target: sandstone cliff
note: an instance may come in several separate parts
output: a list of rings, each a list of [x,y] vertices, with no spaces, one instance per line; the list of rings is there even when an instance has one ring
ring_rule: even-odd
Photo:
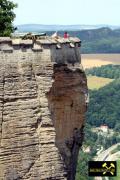
[[[82,143],[84,120],[86,108],[86,103],[85,101],[87,92],[86,77],[84,72],[80,64],[79,41],[74,39],[71,40],[75,47],[71,48],[70,45],[71,42],[65,42],[61,44],[61,49],[56,48],[58,42],[50,43],[40,40],[33,44],[32,40],[28,41],[16,42],[10,39],[0,38],[0,180],[35,180],[64,179],[73,180],[75,177],[76,163],[79,149]]]

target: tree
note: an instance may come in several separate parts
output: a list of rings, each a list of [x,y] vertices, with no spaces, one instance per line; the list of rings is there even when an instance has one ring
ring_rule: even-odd
[[[14,28],[12,23],[15,17],[15,13],[13,12],[14,8],[18,7],[16,6],[18,5],[12,2],[13,1],[5,0],[0,0],[0,36],[10,36],[11,33],[14,32],[15,28]]]

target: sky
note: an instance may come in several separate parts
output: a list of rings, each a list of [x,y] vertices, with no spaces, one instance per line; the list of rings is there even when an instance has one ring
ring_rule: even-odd
[[[19,7],[15,9],[16,17],[16,18],[14,22],[15,25],[26,24],[50,24],[71,25],[79,24],[90,25],[106,24],[111,25],[120,25],[120,0],[58,0],[12,0],[12,1],[17,3]]]

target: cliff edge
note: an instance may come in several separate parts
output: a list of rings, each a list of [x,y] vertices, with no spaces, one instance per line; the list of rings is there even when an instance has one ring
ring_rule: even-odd
[[[83,140],[83,131],[85,116],[86,106],[87,86],[86,77],[81,65],[80,54],[80,40],[76,38],[63,39],[63,38],[53,39],[49,37],[44,37],[35,41],[30,39],[24,40],[20,39],[0,38],[0,180],[41,180],[62,179],[74,180],[75,176],[78,152]]]

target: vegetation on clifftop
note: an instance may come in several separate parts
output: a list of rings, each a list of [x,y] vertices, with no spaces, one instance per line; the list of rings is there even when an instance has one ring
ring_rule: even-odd
[[[0,0],[0,36],[10,36],[10,35],[14,30],[16,28],[14,28],[12,23],[15,17],[15,15],[13,11],[16,6],[17,8],[17,5],[11,1],[7,0]]]

